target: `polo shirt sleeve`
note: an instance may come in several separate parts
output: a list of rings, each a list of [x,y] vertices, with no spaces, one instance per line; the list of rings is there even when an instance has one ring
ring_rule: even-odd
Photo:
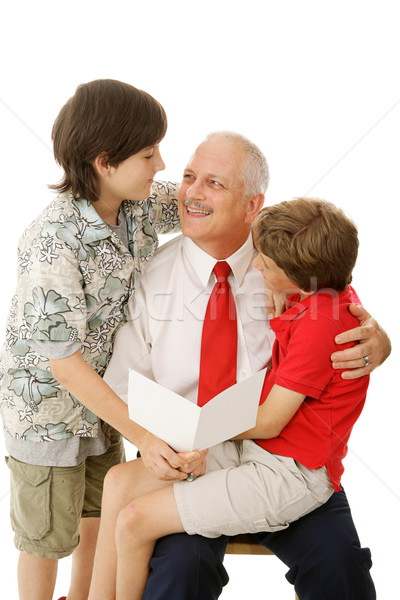
[[[152,189],[152,194],[148,199],[150,204],[149,209],[149,218],[151,225],[155,228],[158,233],[164,233],[179,232],[181,228],[178,211],[178,200],[179,184],[170,182],[161,181],[153,182]]]
[[[78,259],[73,251],[61,240],[55,236],[42,234],[33,240],[26,239],[19,249],[19,258],[24,257],[24,260],[19,260],[17,298],[19,316],[18,319],[26,333],[26,339],[42,341],[84,342],[86,331],[87,311],[83,277]]]
[[[318,399],[335,373],[329,356],[338,348],[333,338],[340,332],[337,324],[321,314],[316,320],[312,320],[307,317],[294,321],[291,325],[291,334],[284,355],[280,354],[275,383],[290,390]]]

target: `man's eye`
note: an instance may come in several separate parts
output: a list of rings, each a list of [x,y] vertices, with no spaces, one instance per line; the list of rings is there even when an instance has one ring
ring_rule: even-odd
[[[222,184],[219,182],[215,180],[211,180],[210,184],[211,182],[211,186],[212,185],[215,187],[222,187]]]
[[[186,173],[183,175],[183,179],[185,180],[189,180],[193,179],[193,175]]]

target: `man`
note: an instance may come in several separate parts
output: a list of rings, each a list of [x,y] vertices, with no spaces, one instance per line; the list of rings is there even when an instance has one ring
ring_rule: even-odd
[[[268,178],[267,164],[260,151],[241,136],[229,133],[211,134],[197,149],[185,170],[179,196],[179,211],[184,235],[163,246],[142,280],[142,289],[132,308],[131,321],[117,335],[113,357],[105,378],[119,395],[126,396],[128,367],[134,368],[196,403],[199,372],[202,325],[208,299],[215,281],[212,270],[216,260],[226,260],[233,270],[228,279],[235,299],[238,321],[237,380],[241,380],[260,369],[269,361],[273,339],[268,326],[262,279],[251,264],[254,254],[250,232],[251,223],[262,206]],[[288,577],[302,600],[347,599],[375,599],[375,590],[368,571],[371,564],[369,549],[361,549],[345,495],[343,491],[334,494],[324,506],[289,526],[287,530],[257,535],[259,542],[267,546],[289,566]],[[219,596],[228,578],[222,564],[227,538],[210,539],[180,534],[160,539],[152,559],[150,577],[143,598],[148,599],[213,599]],[[374,356],[368,371],[384,360],[388,343],[380,329],[365,342],[351,349],[344,357],[363,374],[366,370],[364,355]],[[105,589],[102,581],[115,553],[110,523],[104,523],[100,535],[94,574],[94,590]],[[147,445],[144,463],[160,479],[174,479],[174,465],[156,451],[150,459]],[[110,471],[108,489],[127,484],[118,477],[118,469]],[[362,328],[348,335],[363,337],[367,332]],[[201,463],[193,472],[198,475],[204,471]],[[93,593],[93,597],[108,598],[106,594]],[[176,476],[181,478],[181,471],[176,468]],[[103,502],[108,501],[106,490]]]

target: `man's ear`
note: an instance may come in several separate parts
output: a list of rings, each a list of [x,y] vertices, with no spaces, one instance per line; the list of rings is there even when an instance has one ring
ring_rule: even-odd
[[[250,197],[246,200],[247,204],[247,212],[245,220],[246,223],[252,223],[256,216],[263,206],[265,198],[264,194],[260,193]]]
[[[94,160],[92,164],[96,171],[99,176],[103,177],[107,177],[110,173],[112,167],[109,164],[108,160],[108,156],[106,152],[101,152]]]

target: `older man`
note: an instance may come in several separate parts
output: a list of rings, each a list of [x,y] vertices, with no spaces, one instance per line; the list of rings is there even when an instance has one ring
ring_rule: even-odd
[[[217,260],[226,260],[231,268],[229,282],[236,303],[238,344],[236,377],[238,381],[261,369],[269,361],[273,339],[268,328],[262,278],[252,265],[254,253],[250,232],[251,223],[262,206],[268,179],[268,168],[264,157],[257,147],[241,136],[229,132],[210,135],[197,149],[185,169],[179,196],[179,206],[183,235],[161,247],[142,280],[142,289],[131,309],[131,320],[118,334],[106,379],[118,394],[126,398],[128,369],[133,368],[193,401],[197,400],[203,319],[215,278],[212,270]],[[286,530],[258,535],[258,541],[269,548],[289,566],[288,580],[293,583],[300,598],[310,600],[346,599],[371,600],[376,597],[369,571],[371,562],[369,549],[360,547],[345,494],[341,491],[334,494],[324,506],[289,526]],[[227,540],[223,537],[215,539],[179,534],[159,539],[151,564],[151,571],[144,598],[154,600],[210,600],[219,596],[228,578],[222,563]],[[116,564],[113,534],[119,507],[110,508],[117,494],[121,499],[120,508],[129,502],[129,468],[125,465],[122,472],[118,467],[109,473],[103,500],[106,516],[101,527],[90,598],[112,598]],[[361,375],[365,372],[365,355],[375,356],[369,369],[382,362],[388,348],[388,342],[378,326],[359,328],[348,334],[353,339],[367,336],[367,341],[349,350],[338,358],[351,361],[351,366],[359,368]],[[166,456],[158,439],[149,433],[140,449],[145,464],[153,475],[160,479],[182,478],[182,473],[171,456]],[[204,468],[203,462],[193,472],[200,475]]]

